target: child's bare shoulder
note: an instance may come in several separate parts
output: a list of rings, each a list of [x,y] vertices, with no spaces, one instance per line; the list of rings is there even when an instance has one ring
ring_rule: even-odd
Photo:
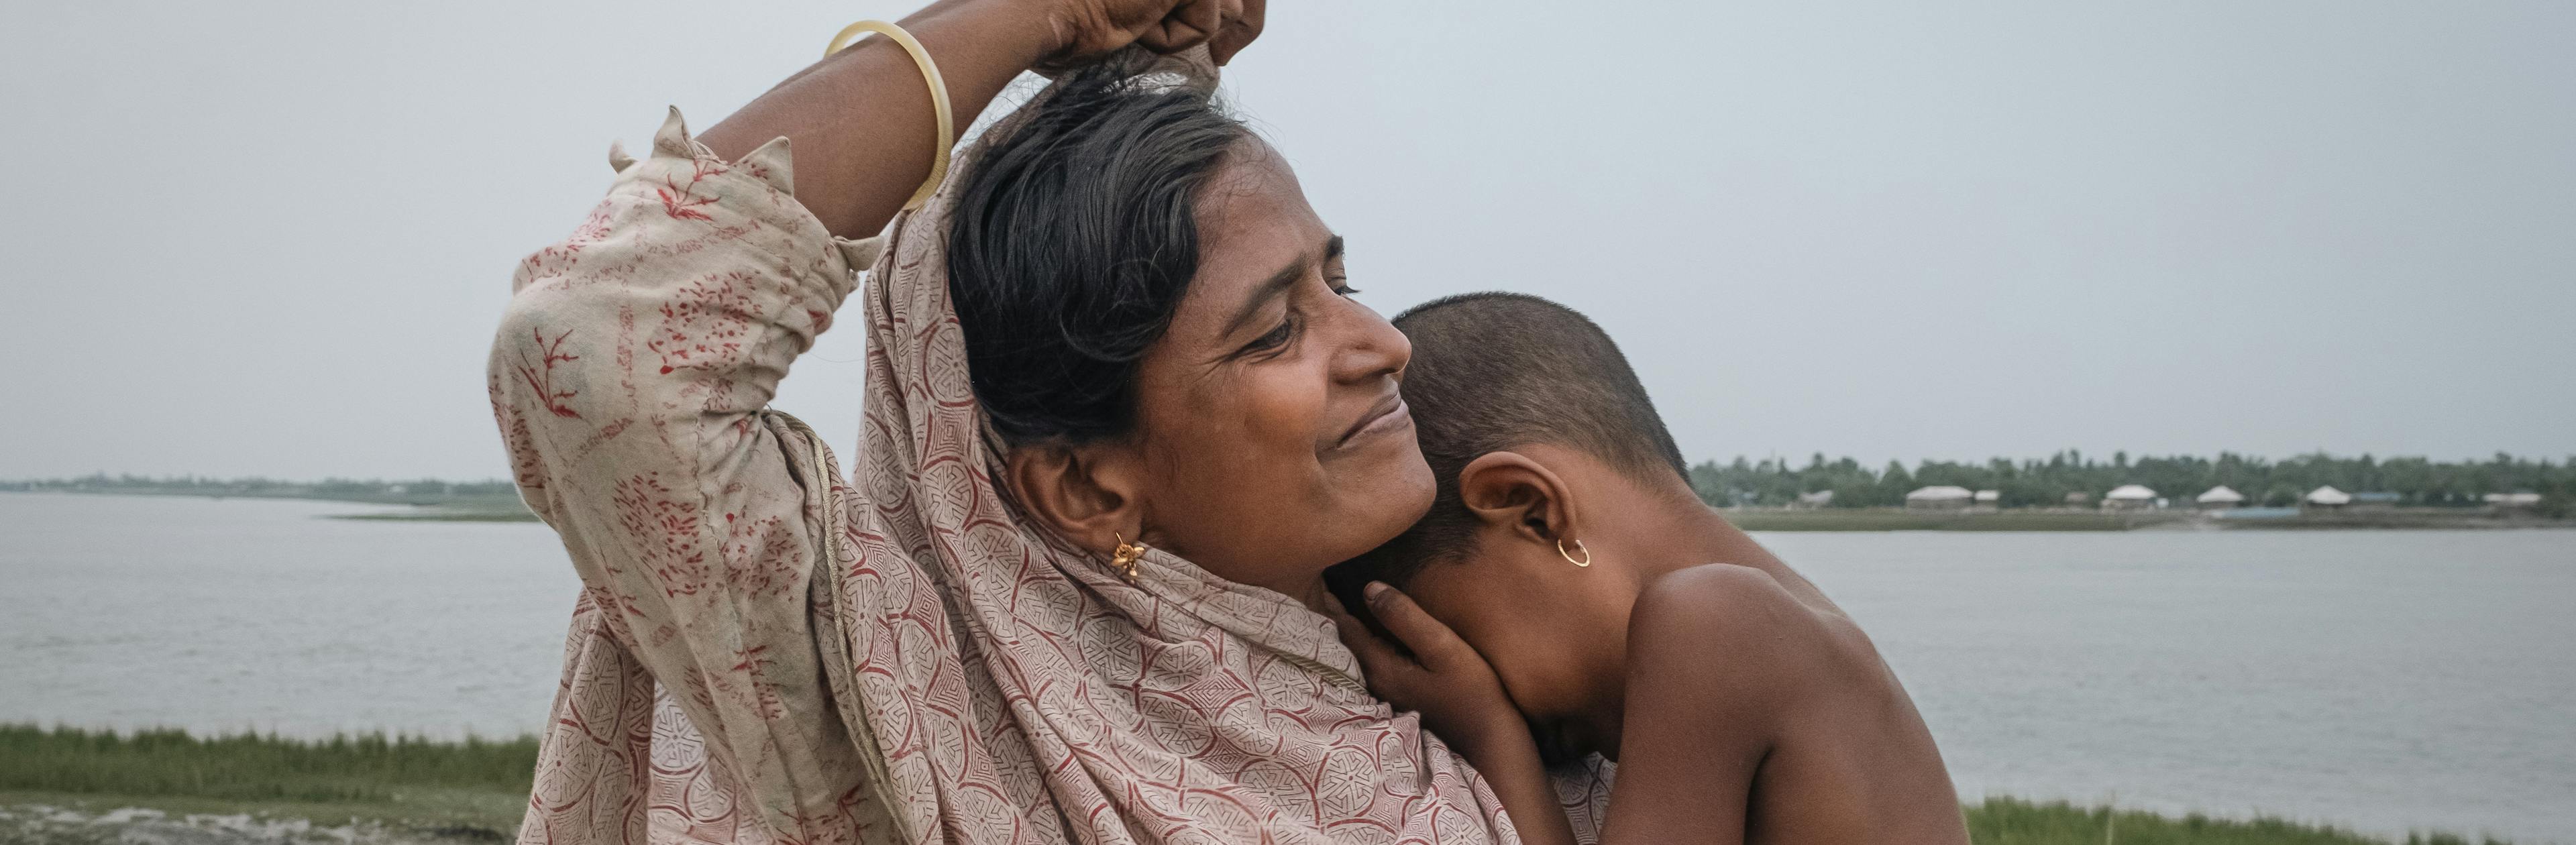
[[[1754,567],[1710,563],[1669,573],[1649,584],[1635,605],[1629,631],[1633,678],[1684,681],[1713,694],[1742,693],[1778,701],[1845,680],[1876,675],[1879,661],[1874,647],[1856,625],[1833,608],[1809,605],[1772,575]]]

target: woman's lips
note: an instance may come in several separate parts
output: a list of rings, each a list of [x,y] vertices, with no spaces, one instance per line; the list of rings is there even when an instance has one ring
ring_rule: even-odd
[[[1397,395],[1391,395],[1354,424],[1335,446],[1346,446],[1368,436],[1395,430],[1411,424],[1409,406]]]

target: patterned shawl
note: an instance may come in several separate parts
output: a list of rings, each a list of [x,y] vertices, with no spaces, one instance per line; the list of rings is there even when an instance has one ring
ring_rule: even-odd
[[[526,499],[561,534],[584,583],[521,844],[624,843],[1508,843],[1518,839],[1487,784],[1416,721],[1372,698],[1330,621],[1281,594],[1228,582],[1161,550],[1147,553],[1134,584],[1021,518],[997,484],[1003,449],[981,419],[943,269],[951,185],[868,241],[835,240],[794,199],[785,138],[729,164],[691,141],[675,109],[643,162],[611,152],[619,175],[606,200],[571,237],[526,259],[492,358],[492,400]],[[776,382],[851,291],[865,265],[866,417],[852,474],[845,480],[810,429],[765,407]],[[1559,781],[1568,809],[1587,841],[1606,802],[1607,776],[1598,763]]]

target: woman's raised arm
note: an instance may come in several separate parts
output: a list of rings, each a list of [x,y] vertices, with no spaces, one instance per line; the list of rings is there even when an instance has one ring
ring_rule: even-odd
[[[879,232],[928,175],[937,143],[932,102],[910,57],[888,38],[868,37],[779,84],[698,137],[721,158],[733,160],[782,135],[793,146],[795,195],[834,234],[855,239]],[[1136,42],[1164,53],[1206,43],[1220,63],[1259,33],[1263,0],[944,0],[900,21],[936,60],[961,131],[1019,73],[1046,64],[1080,61]]]
[[[754,821],[780,841],[845,841],[897,809],[888,801],[852,801],[867,764],[835,710],[808,599],[828,520],[829,471],[811,461],[811,436],[762,411],[793,361],[813,343],[856,284],[848,256],[829,235],[864,236],[877,232],[925,178],[935,145],[930,96],[900,46],[870,38],[778,86],[697,140],[673,112],[642,161],[613,156],[620,172],[605,198],[572,234],[521,262],[488,366],[492,406],[524,500],[558,532],[585,587],[521,842],[542,845],[640,841],[658,804],[648,796],[694,772],[657,768],[656,688],[683,712]],[[1227,32],[1212,0],[951,0],[906,21],[942,67],[956,113],[971,118],[1017,73],[1048,58],[1077,58],[1139,41],[1158,48],[1207,40],[1179,22],[1201,14],[1210,32]],[[765,143],[788,136],[793,155]]]

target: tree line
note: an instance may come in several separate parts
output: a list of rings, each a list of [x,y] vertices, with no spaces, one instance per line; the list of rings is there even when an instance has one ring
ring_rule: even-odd
[[[2346,492],[2393,492],[2403,507],[2480,507],[2488,493],[2540,492],[2542,513],[2560,517],[2576,516],[2576,456],[2563,463],[2497,454],[2490,460],[2448,462],[2419,457],[2342,457],[2320,453],[2275,461],[2229,453],[2213,458],[2183,455],[2133,458],[2121,451],[2105,461],[2068,449],[2041,459],[1991,459],[1982,463],[1926,460],[1911,469],[1895,460],[1876,470],[1848,457],[1832,460],[1817,452],[1801,467],[1785,459],[1706,461],[1688,469],[1689,482],[1704,501],[1717,506],[1786,506],[1803,494],[1832,491],[1831,508],[1902,507],[1907,492],[1934,484],[1998,491],[2001,507],[2061,507],[2071,492],[2095,498],[2120,485],[2141,484],[2181,504],[2214,486],[2225,485],[2244,495],[2249,506],[2293,506],[2317,486],[2332,486]],[[1,489],[357,499],[499,496],[516,494],[513,484],[504,480],[453,482],[429,479],[395,481],[339,479],[303,482],[256,478],[221,479],[97,474],[80,478],[0,483]]]
[[[1702,499],[1716,506],[1781,506],[1795,503],[1800,495],[1832,490],[1831,508],[1902,506],[1907,492],[1926,486],[1943,485],[1998,491],[2002,507],[2063,506],[2071,492],[2095,498],[2120,485],[2141,484],[2181,504],[2215,486],[2225,485],[2244,495],[2249,506],[2293,506],[2317,486],[2332,486],[2347,492],[2394,492],[2403,506],[2478,507],[2488,493],[2535,492],[2542,494],[2542,510],[2565,517],[2576,494],[2576,456],[2561,464],[2498,453],[2491,460],[2448,462],[2419,457],[2342,457],[2320,453],[2275,461],[2229,453],[2210,458],[2189,455],[2132,457],[2118,451],[2105,461],[2069,449],[2042,459],[1991,459],[1982,463],[1926,460],[1910,469],[1895,460],[1876,470],[1847,457],[1832,461],[1817,452],[1801,468],[1784,459],[1708,461],[1689,468],[1689,480]]]

